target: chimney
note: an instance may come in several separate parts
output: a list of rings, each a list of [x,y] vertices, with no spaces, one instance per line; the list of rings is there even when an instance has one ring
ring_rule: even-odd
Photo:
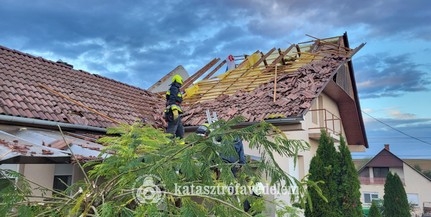
[[[389,144],[384,144],[384,149],[387,149],[385,150],[390,151],[390,149]]]

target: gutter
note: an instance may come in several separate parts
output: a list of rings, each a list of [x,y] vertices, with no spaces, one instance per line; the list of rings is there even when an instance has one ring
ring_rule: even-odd
[[[28,126],[28,125],[41,127],[54,128],[58,128],[58,126],[65,129],[78,130],[82,130],[91,131],[95,132],[106,133],[106,128],[95,127],[86,125],[81,125],[66,123],[51,121],[37,119],[20,117],[7,115],[0,115],[0,123],[3,122],[15,124]]]
[[[289,124],[297,124],[304,120],[304,116],[303,115],[299,116],[286,118],[273,119],[263,120],[263,121],[267,122],[276,126],[278,125]],[[258,123],[260,122],[243,122],[235,126],[239,127],[243,127],[253,125]],[[193,132],[200,126],[187,126],[186,128],[185,126],[185,131],[190,132],[190,131]]]

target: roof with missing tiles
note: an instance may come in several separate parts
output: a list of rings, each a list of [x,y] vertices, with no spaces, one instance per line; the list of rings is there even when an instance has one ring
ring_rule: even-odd
[[[300,117],[310,108],[313,100],[321,93],[328,83],[340,69],[344,67],[356,50],[348,48],[338,36],[330,39],[312,41],[298,45],[293,45],[286,49],[275,52],[275,47],[266,54],[258,52],[248,57],[236,68],[216,77],[202,80],[187,88],[184,103],[185,114],[183,120],[188,125],[198,125],[206,121],[205,110],[216,111],[220,119],[228,119],[241,114],[248,122],[259,121],[273,117]]]
[[[163,126],[161,112],[164,108],[164,99],[157,95],[142,89],[135,87],[98,75],[79,70],[75,70],[69,65],[59,62],[54,62],[0,46],[0,87],[0,114],[60,122],[99,127],[109,127],[115,125],[112,121],[70,101],[54,93],[47,91],[46,87],[77,101],[120,122],[129,123],[139,119],[156,126]]]
[[[105,146],[78,137],[76,133],[64,135],[57,131],[49,130],[45,130],[34,128],[24,128],[17,126],[9,126],[5,127],[0,125],[0,164],[9,163],[68,163],[78,161],[100,160],[110,155],[106,154],[100,157],[101,151]]]
[[[350,59],[364,44],[354,49],[349,48],[347,35],[323,39],[319,39],[292,45],[286,49],[274,48],[266,53],[258,51],[235,63],[233,69],[227,60],[214,59],[183,82],[185,91],[183,106],[184,113],[183,121],[186,126],[194,126],[206,122],[205,110],[216,111],[219,118],[228,119],[238,115],[244,116],[248,122],[259,121],[272,118],[281,118],[302,117],[310,108],[313,101],[323,91],[340,102],[340,112],[343,120],[350,120],[342,125],[349,128],[347,138],[358,138],[348,143],[367,145],[363,123]],[[142,120],[156,127],[166,126],[162,116],[165,105],[163,94],[152,93],[148,91],[80,70],[74,70],[70,65],[54,62],[0,46],[0,114],[106,128],[115,125],[115,121],[130,123],[136,120]],[[228,65],[229,70],[219,76],[213,76],[216,72],[221,71],[224,64]],[[81,106],[66,98],[82,103],[85,107]],[[91,108],[106,115],[97,115]],[[55,90],[58,94],[48,90]]]

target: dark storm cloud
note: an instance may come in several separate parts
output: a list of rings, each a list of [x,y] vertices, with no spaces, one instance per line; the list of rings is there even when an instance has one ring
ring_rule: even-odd
[[[66,1],[42,0],[27,1],[21,0],[1,0],[0,20],[8,22],[0,22],[2,31],[1,44],[18,50],[52,54],[53,60],[66,59],[74,65],[86,66],[85,70],[121,79],[136,76],[143,79],[149,79],[145,83],[151,84],[179,65],[187,65],[189,73],[194,73],[214,57],[225,58],[229,54],[239,55],[248,54],[257,50],[266,52],[273,47],[287,48],[290,44],[311,39],[304,34],[322,37],[334,36],[333,30],[364,25],[370,37],[380,37],[398,34],[409,37],[430,37],[430,26],[426,23],[430,15],[430,10],[422,10],[424,1],[414,0],[406,4],[398,0],[386,1],[335,1],[331,0],[313,1],[239,0],[203,1],[199,0],[177,1],[162,0],[158,1],[114,0],[108,2],[100,0],[88,1],[84,0]],[[401,87],[406,91],[409,87],[421,89],[423,84],[412,76],[413,82]],[[377,95],[395,94],[389,91],[379,91],[377,86],[366,90]],[[376,71],[382,80],[384,71]],[[400,71],[404,76],[408,76],[405,71]],[[423,76],[421,72],[412,72]],[[363,73],[373,73],[368,70]],[[393,80],[398,76],[392,75]]]
[[[412,0],[407,3],[401,0],[378,1],[370,0],[357,1],[353,0],[340,1],[332,0],[310,1],[312,0],[291,0],[287,1],[267,0],[263,1],[259,0],[244,1],[246,0],[236,0],[236,6],[247,4],[248,14],[253,14],[256,19],[249,23],[250,28],[253,33],[271,36],[279,36],[288,33],[292,34],[299,29],[303,30],[301,34],[307,33],[311,34],[315,33],[318,28],[318,34],[325,35],[329,33],[334,29],[343,29],[360,25],[365,25],[369,37],[391,37],[397,34],[403,34],[407,37],[414,38],[421,38],[429,40],[431,36],[431,27],[428,23],[431,18],[431,10],[424,10],[426,2],[419,0]],[[290,22],[283,22],[288,18]]]
[[[428,90],[427,86],[430,82],[429,72],[424,70],[417,64],[411,60],[411,55],[407,54],[395,56],[390,56],[386,54],[376,54],[374,55],[365,55],[355,60],[356,81],[361,98],[371,98],[389,96],[399,96],[407,92],[423,91]]]

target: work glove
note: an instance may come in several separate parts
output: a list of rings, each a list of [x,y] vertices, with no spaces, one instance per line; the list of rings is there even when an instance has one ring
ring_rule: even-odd
[[[174,110],[172,111],[173,115],[173,119],[176,120],[178,118],[179,114],[178,110]]]

